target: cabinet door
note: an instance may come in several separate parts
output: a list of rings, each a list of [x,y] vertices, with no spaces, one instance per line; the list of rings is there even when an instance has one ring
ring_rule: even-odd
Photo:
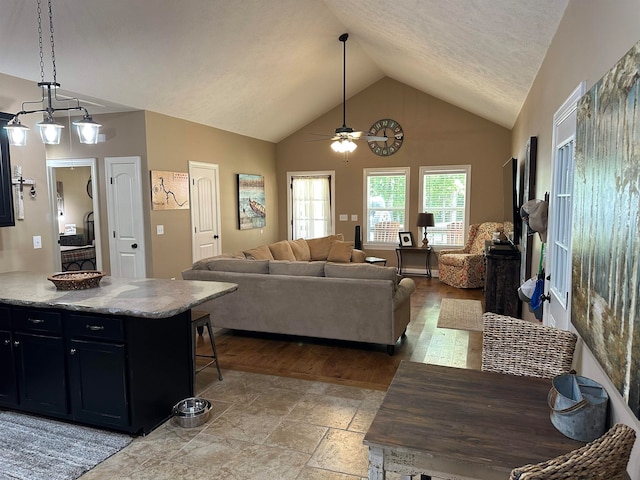
[[[14,349],[17,366],[18,388],[21,408],[36,412],[59,415],[65,415],[69,413],[67,397],[66,372],[65,363],[64,345],[62,337],[58,337],[20,333],[16,333],[14,339]]]
[[[126,365],[125,345],[73,339],[69,343],[69,371],[70,393],[74,420],[85,422],[101,426],[129,426],[129,412]]]
[[[10,406],[16,405],[18,400],[17,393],[17,381],[15,371],[15,366],[12,345],[12,337],[9,331],[0,330],[0,404]]]

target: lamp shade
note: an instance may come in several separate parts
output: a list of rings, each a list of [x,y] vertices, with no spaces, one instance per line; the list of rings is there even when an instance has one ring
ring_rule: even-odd
[[[435,226],[434,217],[435,216],[431,213],[424,213],[424,212],[418,214],[416,226],[421,227],[430,227]]]

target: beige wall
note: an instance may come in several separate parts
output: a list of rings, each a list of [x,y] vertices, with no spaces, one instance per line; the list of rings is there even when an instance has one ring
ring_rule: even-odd
[[[397,153],[389,157],[379,157],[372,153],[364,141],[360,141],[357,149],[345,162],[343,156],[332,152],[329,141],[307,141],[316,138],[313,133],[332,134],[342,123],[342,104],[279,143],[277,147],[277,175],[280,218],[287,218],[287,171],[336,170],[336,216],[358,214],[358,221],[336,222],[336,232],[344,235],[346,239],[354,239],[355,225],[362,225],[363,205],[363,168],[398,166],[410,168],[410,210],[409,227],[415,238],[422,238],[422,232],[415,226],[419,205],[419,167],[425,166],[470,164],[472,168],[470,223],[503,219],[502,188],[502,166],[510,157],[511,131],[391,79],[384,78],[348,100],[346,125],[358,130],[368,130],[375,121],[385,118],[391,118],[399,122],[405,133],[403,145]],[[391,264],[396,265],[395,250],[366,251],[371,254],[387,258]],[[280,225],[278,238],[287,238],[287,225],[284,220]]]
[[[35,179],[37,195],[33,200],[26,191],[24,204],[25,220],[16,220],[16,226],[0,228],[0,272],[19,270],[42,272],[51,272],[53,263],[53,252],[51,248],[33,249],[33,236],[41,236],[43,248],[51,244],[52,240],[51,217],[47,189],[45,149],[39,138],[34,125],[43,118],[36,113],[20,118],[23,124],[31,128],[29,144],[23,147],[10,147],[12,174],[16,166],[22,166],[23,178]],[[21,110],[21,102],[29,100],[38,100],[41,96],[40,90],[34,82],[29,82],[13,77],[0,74],[0,112],[14,113]]]
[[[618,0],[614,2],[570,0],[564,16],[514,128],[512,151],[514,156],[522,159],[526,139],[532,135],[538,135],[538,166],[536,178],[538,198],[551,188],[552,123],[553,115],[580,82],[585,80],[587,91],[640,39],[638,27],[640,23],[640,5],[637,0]],[[583,343],[579,342],[575,367],[578,372],[603,384],[609,393],[613,421],[627,423],[640,432],[640,424]],[[637,440],[628,471],[633,479],[640,479],[640,443]],[[533,266],[539,261],[540,243],[536,238]]]
[[[260,244],[271,243],[277,239],[278,213],[278,202],[276,191],[275,145],[269,142],[262,141],[163,115],[147,112],[146,119],[148,154],[148,169],[188,172],[188,161],[216,164],[219,169],[221,231],[222,252],[230,252],[251,248]],[[150,244],[153,251],[153,276],[160,278],[181,278],[180,272],[192,264],[190,210],[150,211]],[[237,173],[259,174],[265,176],[265,196],[267,212],[267,225],[264,229],[239,230],[236,184]],[[164,235],[156,235],[156,225],[164,225]]]
[[[75,133],[66,131],[59,145],[47,145],[46,150],[47,160],[54,160],[88,158],[96,158],[96,165],[97,178],[92,179],[94,198],[97,194],[99,208],[97,217],[99,222],[102,265],[102,271],[110,273],[109,240],[109,232],[107,225],[105,157],[140,156],[141,160],[143,173],[142,178],[143,186],[148,190],[149,178],[144,174],[146,167],[146,156],[145,117],[142,111],[107,114],[94,116],[94,120],[102,124],[101,133],[105,135],[105,141],[94,145],[80,144]],[[150,277],[151,251],[147,248],[147,273]],[[40,143],[39,139],[34,138],[31,143]],[[148,226],[148,216],[145,216],[145,226]],[[43,243],[43,247],[49,248],[50,243]],[[148,203],[148,196],[143,197]],[[70,129],[68,124],[65,130]]]

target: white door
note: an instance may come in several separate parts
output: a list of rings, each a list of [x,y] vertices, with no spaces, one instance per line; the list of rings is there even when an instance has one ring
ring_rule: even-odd
[[[145,249],[141,173],[141,158],[137,157],[105,157],[105,163],[107,190],[107,202],[111,274],[116,277],[145,278],[146,273]]]
[[[552,175],[549,210],[547,255],[545,271],[549,273],[550,279],[547,283],[550,301],[543,318],[545,324],[566,330],[570,330],[571,282],[571,258],[574,158],[577,102],[584,93],[585,87],[584,81],[574,91],[554,116]]]
[[[220,254],[221,249],[220,243],[219,198],[218,165],[189,161],[191,219],[192,231],[192,254],[193,262]]]

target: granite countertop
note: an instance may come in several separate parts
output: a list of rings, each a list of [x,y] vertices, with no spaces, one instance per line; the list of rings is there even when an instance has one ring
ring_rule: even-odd
[[[238,285],[233,283],[189,280],[144,279],[119,278],[107,276],[102,278],[99,287],[82,290],[72,290],[68,291],[58,290],[47,278],[46,273],[18,272],[0,273],[0,303],[41,308],[56,308],[75,311],[150,318],[165,318],[181,313],[207,301],[237,290]]]

